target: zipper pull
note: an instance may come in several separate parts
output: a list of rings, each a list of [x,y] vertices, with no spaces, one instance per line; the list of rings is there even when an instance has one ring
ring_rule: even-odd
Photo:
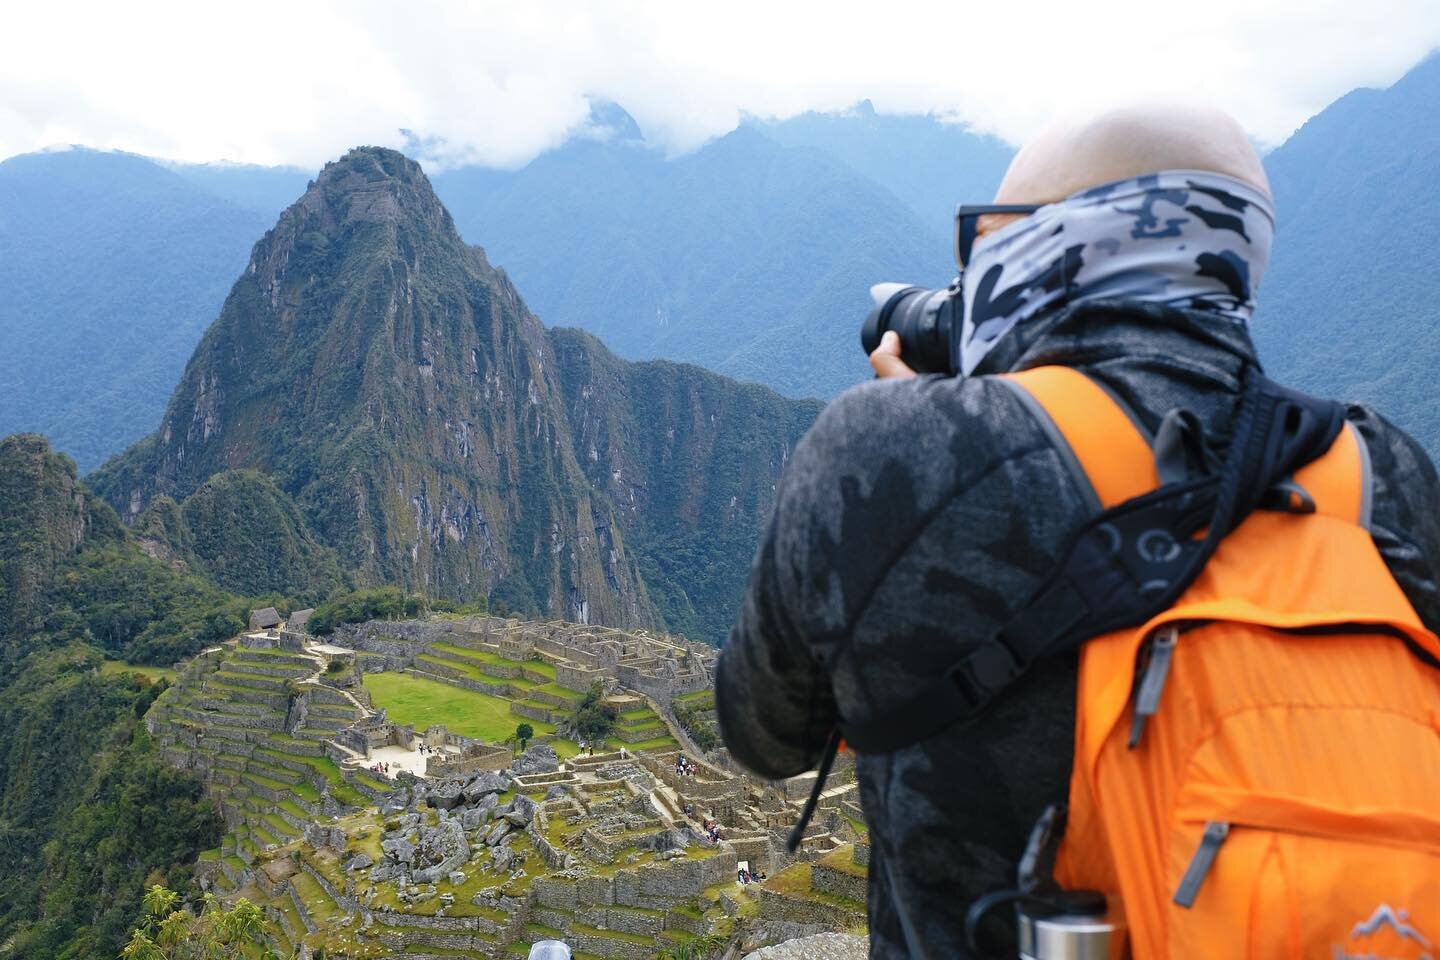
[[[1199,845],[1180,882],[1173,897],[1173,903],[1187,909],[1192,906],[1205,879],[1212,867],[1220,847],[1228,836],[1230,829],[1230,824],[1226,822],[1212,821],[1207,823]]]
[[[1175,647],[1178,641],[1179,627],[1175,624],[1169,624],[1162,628],[1150,641],[1150,654],[1137,694],[1128,746],[1132,750],[1139,744],[1146,722],[1157,712],[1161,696],[1170,668]]]

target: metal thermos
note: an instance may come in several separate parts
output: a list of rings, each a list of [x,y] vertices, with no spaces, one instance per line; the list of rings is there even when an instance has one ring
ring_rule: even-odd
[[[1104,895],[1093,891],[1065,891],[1046,904],[1023,904],[1018,911],[1020,960],[1122,960],[1126,955],[1126,932],[1123,915],[1118,903],[1110,904]]]

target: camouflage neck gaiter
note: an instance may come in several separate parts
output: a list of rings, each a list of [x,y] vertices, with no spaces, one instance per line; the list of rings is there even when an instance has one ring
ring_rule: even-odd
[[[1268,261],[1275,224],[1271,201],[1252,186],[1218,173],[1180,170],[1160,172],[1113,182],[1078,192],[978,241],[963,276],[964,320],[961,350],[962,374],[969,375],[998,340],[1017,325],[1055,308],[1088,299],[1146,300],[1184,308],[1211,311],[1244,325],[1254,308],[1254,294]]]

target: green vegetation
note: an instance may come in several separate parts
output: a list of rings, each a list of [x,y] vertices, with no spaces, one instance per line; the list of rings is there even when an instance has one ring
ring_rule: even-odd
[[[533,726],[527,722],[522,722],[516,727],[514,736],[519,745],[519,749],[523,751],[526,747],[528,741],[534,737],[535,733]]]
[[[143,901],[144,911],[142,923],[135,930],[121,953],[122,960],[250,960],[254,955],[266,960],[280,960],[280,954],[267,946],[267,941],[279,932],[268,923],[262,910],[246,898],[241,898],[227,910],[209,893],[204,896],[199,914],[193,913],[182,905],[180,895],[157,884],[148,889]]]
[[[174,668],[131,664],[124,661],[114,660],[105,660],[100,667],[101,676],[111,676],[123,674],[135,674],[147,678],[153,682],[174,680],[176,673]]]
[[[706,690],[679,696],[672,701],[672,707],[676,720],[700,749],[707,752],[717,748],[721,744],[714,712],[715,708],[713,691]]]
[[[140,536],[167,547],[172,557],[180,559],[224,589],[253,596],[278,594],[316,600],[350,585],[333,550],[316,542],[294,501],[268,477],[253,470],[231,470],[212,476],[178,506],[168,497],[158,497],[134,525]]]
[[[5,349],[0,352],[0,381],[6,388],[0,407],[0,435],[26,430],[44,432],[87,471],[158,425],[171,390],[206,325],[218,314],[233,279],[244,270],[250,248],[274,218],[220,199],[149,160],[127,153],[73,149],[14,157],[0,163],[0,203],[6,228],[0,234],[0,330],[5,330]]]
[[[0,440],[0,651],[0,825],[0,943],[9,943],[12,955],[114,960],[137,912],[143,882],[152,875],[182,890],[189,887],[189,865],[200,850],[216,846],[219,821],[196,780],[162,764],[139,719],[166,686],[166,671],[134,664],[168,663],[234,631],[242,602],[143,553],[125,532],[112,511],[77,483],[73,462],[51,453],[42,438],[21,436]],[[125,656],[129,662],[106,661],[106,653]]]
[[[371,694],[375,706],[386,708],[391,719],[399,723],[410,724],[419,730],[439,722],[453,732],[495,743],[504,743],[515,731],[516,717],[509,710],[511,701],[405,673],[384,672],[367,674],[363,684]],[[528,721],[537,733],[553,733],[555,726],[539,721]]]
[[[407,594],[395,587],[382,587],[354,591],[329,599],[316,608],[308,624],[310,631],[317,636],[329,635],[339,625],[365,622],[376,619],[399,619],[418,616],[429,606],[424,597],[414,594]]]
[[[14,956],[62,956],[85,960],[113,960],[135,918],[145,880],[152,877],[180,890],[189,890],[190,865],[202,850],[216,846],[221,829],[217,815],[195,779],[163,764],[138,719],[165,686],[133,673],[101,674],[99,652],[75,643],[62,649],[37,651],[15,665],[0,693],[0,856],[7,865],[0,877],[0,941],[14,938]]]
[[[598,682],[584,697],[576,707],[569,724],[579,739],[590,741],[605,739],[614,731],[619,715],[615,707],[602,701],[603,690]]]

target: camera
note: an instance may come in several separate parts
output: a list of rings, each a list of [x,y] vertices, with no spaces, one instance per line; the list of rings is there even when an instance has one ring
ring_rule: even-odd
[[[938,373],[953,375],[960,371],[960,351],[963,309],[958,277],[947,289],[929,289],[898,283],[875,284],[870,291],[874,305],[861,327],[861,344],[867,355],[875,350],[887,330],[894,330],[900,338],[904,363],[918,373]]]
[[[961,373],[961,347],[963,328],[962,276],[981,231],[981,220],[987,216],[1028,217],[1042,208],[1034,204],[985,204],[981,205],[961,205],[956,208],[953,252],[956,265],[961,272],[946,289],[929,289],[898,283],[879,283],[870,289],[874,306],[861,327],[861,344],[867,355],[876,350],[886,330],[895,330],[901,341],[901,358],[915,372],[954,375]]]

